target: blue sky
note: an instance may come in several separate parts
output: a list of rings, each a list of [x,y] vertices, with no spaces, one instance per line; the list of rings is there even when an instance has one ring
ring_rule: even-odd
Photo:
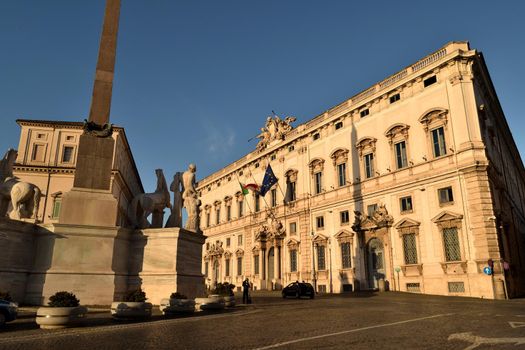
[[[199,179],[241,157],[255,148],[255,141],[246,141],[256,134],[273,109],[278,115],[293,115],[302,123],[439,48],[450,41],[469,40],[472,47],[483,52],[501,103],[521,154],[525,152],[524,122],[521,102],[524,96],[525,1],[371,1],[367,2],[290,0],[242,1],[122,0],[121,18],[111,118],[112,122],[125,128],[147,192],[155,188],[154,168],[163,168],[168,179],[174,171],[185,170],[189,162],[197,162]],[[104,7],[104,0],[0,0],[0,152],[18,145],[19,129],[14,119],[84,120],[88,115]]]

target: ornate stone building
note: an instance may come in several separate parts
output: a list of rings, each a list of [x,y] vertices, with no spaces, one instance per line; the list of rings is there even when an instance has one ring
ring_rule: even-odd
[[[300,280],[311,282],[319,292],[339,292],[368,289],[384,289],[435,294],[495,298],[512,297],[525,294],[525,194],[524,167],[501,108],[482,54],[470,48],[467,42],[451,42],[435,52],[301,125],[291,128],[294,118],[269,117],[261,132],[256,150],[200,181],[198,185],[202,201],[201,227],[207,237],[203,253],[203,269],[208,286],[225,280],[239,286],[244,278],[249,278],[256,289],[278,289],[290,282]],[[263,198],[254,191],[244,195],[239,185],[260,184],[269,164],[279,180]],[[482,270],[493,263],[493,275],[487,275]]]

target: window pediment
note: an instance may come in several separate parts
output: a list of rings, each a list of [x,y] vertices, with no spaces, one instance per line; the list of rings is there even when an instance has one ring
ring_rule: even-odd
[[[225,251],[224,253],[224,257],[227,259],[231,258],[232,254],[230,251]]]
[[[325,245],[327,242],[328,238],[325,236],[321,234],[316,234],[313,239],[313,242],[320,245]]]
[[[351,244],[354,235],[355,234],[351,232],[346,230],[341,230],[341,231],[337,233],[334,237],[337,239],[340,244],[343,243],[350,242]]]
[[[372,137],[363,137],[357,141],[356,146],[357,150],[359,151],[359,155],[362,156],[364,152],[368,150],[372,152],[375,152],[377,139]]]
[[[240,248],[239,248],[235,251],[235,255],[238,257],[242,257],[244,254],[244,250]]]
[[[413,220],[409,218],[404,218],[393,226],[397,229],[400,236],[406,234],[413,234],[411,233],[418,234],[419,230],[420,222]]]
[[[323,171],[324,165],[324,160],[320,158],[314,158],[309,164],[310,171],[312,174],[315,173],[322,171]]]
[[[410,127],[409,125],[401,123],[397,123],[393,125],[385,132],[385,136],[389,139],[389,142],[392,143],[395,138],[399,138],[406,139],[408,138],[408,131]]]
[[[220,200],[216,200],[213,204],[216,208],[217,207],[221,205],[221,201]]]
[[[457,227],[461,227],[461,223],[463,216],[463,215],[447,211],[443,211],[432,219],[430,220],[434,223],[438,225],[438,227],[443,228]]]
[[[337,149],[331,153],[330,157],[332,160],[334,165],[346,162],[348,161],[348,155],[349,151],[348,149],[340,148],[338,149]]]
[[[297,180],[298,170],[294,169],[290,169],[285,172],[285,176],[288,180],[288,181],[292,182],[296,182]]]
[[[434,108],[427,111],[419,118],[419,122],[423,124],[426,130],[429,131],[428,130],[432,124],[442,123],[442,124],[446,125],[448,120],[448,110],[443,108]]]
[[[290,250],[294,250],[298,249],[300,242],[297,240],[293,238],[292,238],[290,239],[289,239],[286,245]]]

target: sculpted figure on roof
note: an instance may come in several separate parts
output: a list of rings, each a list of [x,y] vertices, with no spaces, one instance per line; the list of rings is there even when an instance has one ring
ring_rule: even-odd
[[[262,151],[267,147],[269,143],[275,140],[284,140],[286,134],[293,129],[291,123],[297,119],[295,117],[287,116],[283,121],[279,116],[275,115],[273,116],[268,116],[266,120],[265,126],[261,129],[261,133],[255,137],[259,138],[259,142],[256,147],[257,151]]]

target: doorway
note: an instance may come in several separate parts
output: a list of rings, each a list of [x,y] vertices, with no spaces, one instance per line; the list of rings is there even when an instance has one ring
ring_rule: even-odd
[[[379,289],[379,280],[383,279],[384,281],[385,275],[384,250],[382,241],[377,238],[372,238],[367,245],[367,259],[368,281],[369,288],[374,289]]]
[[[274,279],[274,249],[273,247],[269,249],[268,254],[268,265],[267,263],[268,269],[268,279],[271,284],[272,279]]]

